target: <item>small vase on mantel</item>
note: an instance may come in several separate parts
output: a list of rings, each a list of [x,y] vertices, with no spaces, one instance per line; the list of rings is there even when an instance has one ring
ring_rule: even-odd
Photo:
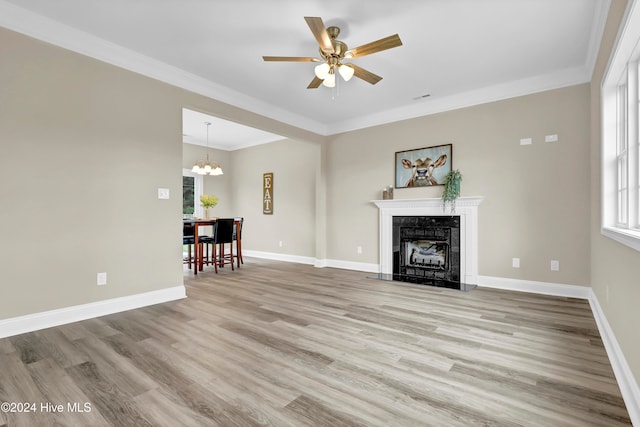
[[[383,200],[392,200],[393,198],[393,187],[391,184],[389,187],[385,187],[382,191],[383,195],[382,194]]]
[[[209,209],[207,206],[205,209],[205,219],[210,219],[210,214]]]

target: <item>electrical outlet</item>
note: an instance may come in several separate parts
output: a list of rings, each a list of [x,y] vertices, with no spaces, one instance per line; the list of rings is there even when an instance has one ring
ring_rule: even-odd
[[[557,134],[554,134],[550,135],[546,135],[545,138],[545,142],[557,142],[558,140],[558,136]]]
[[[282,249],[283,245],[283,241],[279,241],[279,247],[281,247]]]
[[[552,271],[559,271],[560,267],[559,266],[559,261],[557,260],[551,260],[550,265],[551,272]]]
[[[107,273],[105,272],[100,272],[102,273],[97,273],[97,285],[99,286],[106,285],[107,283]]]
[[[362,254],[362,246],[357,246],[357,252],[358,254]]]
[[[520,258],[512,258],[512,267],[515,268],[520,268]]]
[[[520,145],[531,145],[533,143],[532,138],[524,138],[520,139]]]

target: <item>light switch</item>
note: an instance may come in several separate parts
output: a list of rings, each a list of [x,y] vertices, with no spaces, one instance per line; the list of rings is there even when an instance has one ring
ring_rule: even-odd
[[[106,285],[107,283],[107,273],[105,272],[99,272],[101,273],[97,273],[97,285],[99,286]]]
[[[522,138],[524,139],[520,139],[520,145],[531,145],[532,143],[532,138]]]
[[[165,188],[158,188],[158,199],[169,199],[170,197],[170,190]]]

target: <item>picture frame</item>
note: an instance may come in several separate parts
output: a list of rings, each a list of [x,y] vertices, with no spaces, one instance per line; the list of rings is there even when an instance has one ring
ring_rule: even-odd
[[[263,173],[263,196],[262,200],[263,208],[263,214],[268,215],[273,215],[273,206],[274,184],[274,176],[273,172]]]
[[[444,185],[444,178],[448,172],[452,171],[452,144],[439,145],[395,152],[395,188],[405,188],[437,186]]]

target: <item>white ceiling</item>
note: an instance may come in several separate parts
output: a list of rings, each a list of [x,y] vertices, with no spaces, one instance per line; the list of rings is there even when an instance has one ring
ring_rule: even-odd
[[[0,0],[0,25],[153,77],[319,134],[326,135],[514,96],[586,82],[590,80],[610,0],[373,0],[363,1],[331,0],[55,0]],[[355,59],[354,63],[384,78],[375,86],[356,78],[339,84],[337,90],[327,88],[305,89],[313,77],[314,63],[265,63],[261,56],[318,56],[317,44],[303,16],[321,16],[326,25],[338,25],[342,30],[339,39],[354,47],[398,33],[404,46]],[[184,134],[193,135],[206,126],[194,119],[194,129],[185,127]]]
[[[229,151],[267,143],[284,139],[284,137],[226,120],[218,118],[199,112],[183,108],[183,142],[186,143],[205,146]],[[204,123],[211,123],[207,135],[207,125]]]

